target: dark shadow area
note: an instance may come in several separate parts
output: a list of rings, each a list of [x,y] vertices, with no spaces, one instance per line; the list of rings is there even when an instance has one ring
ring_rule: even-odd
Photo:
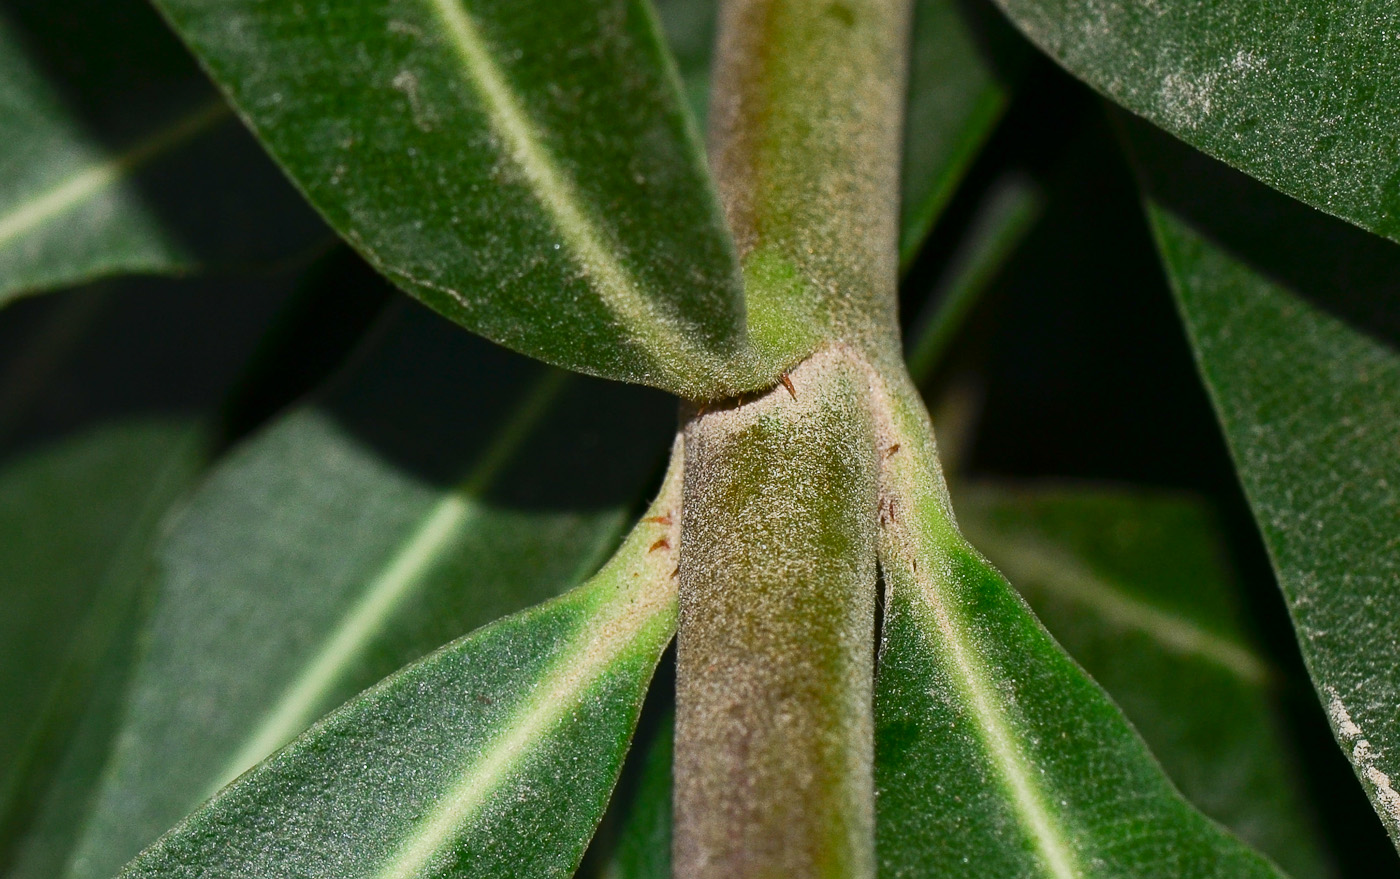
[[[110,150],[110,156],[127,156],[202,113],[215,112],[215,120],[140,161],[124,185],[133,186],[180,252],[202,264],[265,269],[306,260],[333,241],[329,231],[230,111],[218,112],[223,99],[150,3],[139,0],[3,0],[0,4],[0,22],[68,116],[82,127],[82,135]],[[62,214],[48,222],[63,224]]]
[[[158,417],[200,420],[209,427],[215,452],[236,441],[324,380],[348,356],[393,291],[354,254],[343,247],[325,256],[305,272],[284,272],[267,278],[207,280],[121,279],[24,299],[0,311],[0,458],[101,424],[130,419]]]
[[[955,0],[959,14],[975,41],[984,61],[1000,82],[1008,84],[1026,83],[1039,65],[1050,63],[1007,19],[1003,13],[989,0]]]
[[[1400,246],[1284,195],[1214,159],[1141,120],[1118,111],[1114,117],[1125,132],[1139,166],[1144,187],[1156,202],[1190,224],[1193,228],[1261,274],[1290,289],[1357,330],[1396,350],[1400,350]]]
[[[675,399],[653,390],[578,376],[567,376],[475,336],[418,304],[401,297],[345,371],[337,377],[318,405],[388,462],[432,484],[450,488],[467,479],[511,424],[525,425],[523,413],[551,381],[559,388],[521,434],[519,445],[502,460],[499,476],[490,480],[485,495],[495,503],[517,508],[578,510],[633,505],[639,479],[657,466],[675,426]]]
[[[0,312],[0,455],[5,456],[100,423],[135,417],[166,416],[210,419],[218,413],[257,345],[296,286],[293,278],[259,282],[172,282],[149,279],[116,281],[22,301]]]

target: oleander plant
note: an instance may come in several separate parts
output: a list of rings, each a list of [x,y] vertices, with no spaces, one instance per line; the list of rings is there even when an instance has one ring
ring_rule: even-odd
[[[365,877],[675,879],[1259,879],[1400,876],[1400,1],[1211,0],[509,0],[0,0],[0,876],[22,879]]]

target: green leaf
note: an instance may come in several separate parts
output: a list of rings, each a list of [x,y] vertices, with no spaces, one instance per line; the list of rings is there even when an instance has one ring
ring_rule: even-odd
[[[76,835],[110,741],[151,583],[152,552],[163,516],[184,495],[218,439],[218,410],[238,384],[289,285],[264,277],[254,285],[175,285],[135,281],[62,293],[20,304],[0,315],[0,578],[7,609],[0,646],[0,696],[7,706],[0,718],[0,872],[14,879],[57,876]]]
[[[0,133],[6,160],[0,164],[0,304],[17,296],[118,273],[183,273],[205,266],[282,261],[323,244],[328,233],[248,135],[157,15],[139,0],[70,0],[60,5],[37,0],[8,0],[0,12]]]
[[[466,631],[578,584],[606,555],[658,457],[670,418],[661,399],[626,386],[571,379],[495,348],[407,302],[326,396],[289,413],[223,461],[180,516],[161,548],[162,582],[147,636],[151,644],[136,675],[121,738],[73,863],[72,876],[103,878],[225,784],[301,732],[325,712],[412,660]]]
[[[881,563],[888,591],[875,697],[878,846],[882,872],[894,876],[1076,877],[1085,875],[1172,879],[1184,877],[1278,877],[1272,866],[1188,805],[1172,787],[1140,739],[1103,691],[1059,648],[1004,579],[957,532],[937,465],[931,431],[911,386],[892,399],[882,503]]]
[[[268,148],[335,229],[394,282],[455,321],[510,347],[570,369],[657,386],[692,397],[711,397],[762,381],[745,355],[744,312],[737,267],[688,116],[650,8],[640,0],[560,0],[504,3],[493,0],[373,0],[337,6],[332,28],[319,7],[239,0],[158,0],[157,4],[228,92]]]
[[[1151,223],[1200,368],[1297,631],[1305,662],[1335,732],[1393,840],[1400,841],[1400,733],[1400,680],[1394,634],[1400,604],[1400,432],[1400,302],[1395,295],[1395,278],[1400,277],[1400,249],[1279,196],[1179,145],[1134,127],[1131,141],[1147,188]]]
[[[680,456],[660,496],[614,558],[587,584],[564,596],[486,627],[437,651],[363,693],[215,798],[126,867],[122,877],[166,876],[192,868],[226,877],[324,876],[355,877],[550,877],[572,874],[608,801],[654,668],[675,629],[675,549],[656,550],[658,538],[679,546]]]
[[[1082,486],[1025,487],[979,485],[960,487],[956,495],[960,526],[979,549],[1014,582],[1053,635],[1123,710],[1183,794],[1204,812],[1265,853],[1297,879],[1331,875],[1300,780],[1299,765],[1288,744],[1275,696],[1278,678],[1253,645],[1241,614],[1240,585],[1227,565],[1219,524],[1202,503],[1186,496]]]
[[[0,575],[7,612],[0,618],[0,695],[7,708],[0,717],[0,814],[11,824],[34,794],[32,773],[41,772],[69,732],[105,650],[125,627],[145,578],[147,557],[159,517],[193,479],[198,464],[199,430],[191,419],[132,419],[103,425],[24,453],[0,467]],[[0,858],[6,841],[0,833]]]
[[[1400,179],[1395,160],[1400,149],[1400,81],[1400,5],[1313,2],[1302,4],[1207,0],[1175,3],[1129,0],[998,0],[999,5],[1028,37],[1072,73],[1123,106],[1209,154],[1310,205],[1392,239],[1400,240]]]

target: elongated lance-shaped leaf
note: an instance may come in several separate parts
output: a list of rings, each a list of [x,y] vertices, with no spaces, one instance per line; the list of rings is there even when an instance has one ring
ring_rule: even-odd
[[[58,5],[37,0],[10,0],[0,12],[0,131],[6,159],[0,163],[0,304],[16,296],[119,273],[181,273],[207,266],[285,260],[328,240],[328,232],[234,119],[232,112],[152,9],[140,0],[75,0]]]
[[[572,874],[605,807],[620,768],[649,680],[675,628],[675,566],[680,527],[681,468],[678,442],[670,473],[657,500],[609,563],[587,583],[566,595],[488,626],[444,647],[360,695],[217,796],[124,869],[122,877],[163,877],[197,864],[202,871],[229,878],[321,875],[407,879],[411,877],[552,877]]]
[[[1196,147],[1312,206],[1395,240],[1400,240],[1400,183],[1394,157],[1400,153],[1400,61],[1400,5],[1393,3],[1244,3],[1222,0],[1191,2],[1145,2],[1129,0],[998,0],[998,4],[1028,37],[1072,73],[1118,103]]]
[[[955,487],[959,524],[980,551],[1012,580],[1050,632],[1114,699],[1188,800],[1274,860],[1295,879],[1334,875],[1301,784],[1301,766],[1283,731],[1277,701],[1283,682],[1254,645],[1242,620],[1241,584],[1225,562],[1222,527],[1201,501],[1186,495],[1070,484],[1056,485],[971,484]]]
[[[821,342],[842,341],[895,364],[899,361],[896,304],[900,149],[911,0],[859,0],[830,4],[788,0],[725,0],[721,6],[709,140],[712,163],[743,266],[751,332],[760,351],[814,350]]]
[[[286,285],[261,279],[254,285],[171,285],[137,280],[69,292],[19,304],[0,315],[0,582],[6,609],[0,628],[0,811],[0,874],[17,879],[58,876],[93,787],[118,714],[116,699],[126,675],[149,588],[152,554],[163,515],[186,492],[216,443],[220,410],[266,331]],[[176,388],[166,381],[172,370],[184,375]]]
[[[1217,164],[1135,126],[1131,143],[1147,188],[1151,223],[1202,374],[1293,620],[1305,662],[1338,739],[1393,840],[1400,844],[1400,653],[1396,650],[1395,621],[1400,618],[1400,374],[1400,303],[1394,292],[1400,274],[1400,249],[1278,196]]]
[[[1046,633],[1003,577],[961,537],[953,521],[926,415],[911,384],[881,394],[885,414],[879,559],[888,589],[876,688],[878,845],[882,872],[892,876],[1083,877],[1218,877],[1279,877],[1270,864],[1188,805],[1172,787],[1139,738],[1109,699]]]
[[[677,668],[675,874],[696,879],[793,876],[860,879],[874,875],[870,697],[875,606],[874,534],[875,480],[873,427],[861,403],[867,379],[843,350],[824,351],[792,371],[790,391],[781,386],[759,399],[697,416],[686,427],[687,460]]]
[[[744,313],[735,258],[653,14],[644,0],[369,0],[326,10],[245,0],[158,0],[157,4],[212,72],[270,150],[332,226],[393,281],[453,320],[508,346],[564,367],[607,377],[648,383],[691,397],[718,396],[773,380],[746,357]]]
[[[133,686],[121,737],[69,875],[104,878],[212,794],[352,695],[457,635],[577,584],[606,555],[657,460],[671,422],[663,401],[637,389],[568,377],[492,347],[416,305],[405,303],[353,366],[316,402],[292,411],[226,458],[192,500],[160,549],[162,576],[145,656]]]
[[[948,0],[914,0],[903,140],[899,245],[901,265],[908,266],[998,119],[1030,53],[1001,17],[981,6]],[[711,66],[717,0],[657,0],[655,5],[676,60],[691,107],[702,124],[708,116]]]

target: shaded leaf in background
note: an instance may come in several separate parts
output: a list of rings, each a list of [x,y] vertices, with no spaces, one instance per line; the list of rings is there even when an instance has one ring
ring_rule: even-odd
[[[579,0],[501,3],[490,0],[378,0],[335,7],[333,15],[312,5],[279,6],[245,0],[159,0],[158,4],[249,118],[255,131],[335,229],[393,281],[450,318],[507,346],[578,371],[655,385],[690,396],[714,396],[763,379],[746,360],[744,316],[737,266],[691,124],[649,6],[639,0]]]
[[[1272,858],[1295,879],[1312,879],[1332,875],[1305,799],[1299,762],[1286,744],[1274,690],[1281,683],[1247,638],[1239,603],[1240,585],[1227,566],[1220,526],[1201,503],[1184,496],[1083,486],[1032,487],[972,484],[956,489],[959,524],[976,546],[1013,581],[1051,633],[1121,707],[1178,788],[1196,806]]]
[[[1070,71],[1113,100],[1200,149],[1313,206],[1385,236],[1400,241],[1400,175],[1394,158],[1400,151],[1400,26],[1400,5],[1393,3],[1242,3],[1220,0],[1185,3],[1127,0],[998,0],[1000,6],[1029,38]]]
[[[7,876],[56,876],[97,772],[90,755],[105,751],[114,706],[106,697],[120,688],[147,587],[158,523],[167,509],[186,490],[217,440],[220,412],[286,292],[286,282],[184,286],[135,281],[69,292],[21,304],[0,316],[0,578],[6,612],[0,637],[0,695],[7,707],[0,717],[0,864]],[[53,806],[63,813],[62,820],[48,821]]]
[[[405,879],[434,876],[555,877],[572,874],[609,800],[654,668],[674,632],[676,608],[674,569],[679,542],[680,459],[677,455],[661,494],[613,559],[585,585],[555,600],[490,625],[429,655],[357,697],[215,798],[123,870],[122,877],[167,876],[196,864],[219,876],[263,879],[316,875]]]
[[[881,563],[888,592],[875,694],[878,845],[882,876],[1078,877],[1279,877],[1272,866],[1187,804],[1172,787],[1146,747],[1102,690],[1060,649],[1005,580],[957,533],[937,469],[931,431],[911,388],[894,408],[882,504]]]
[[[116,273],[181,273],[212,265],[263,264],[295,258],[328,241],[328,232],[239,123],[182,46],[149,6],[139,0],[6,0],[0,7],[0,136],[5,144],[5,162],[0,165],[0,303],[18,295],[69,285]]]
[[[105,877],[215,791],[353,694],[463,632],[556,594],[579,581],[606,556],[659,460],[671,419],[661,395],[547,370],[472,337],[416,305],[405,304],[318,402],[292,410],[220,463],[162,544],[162,586],[151,624],[151,647],[139,669],[118,748],[73,864],[74,877]]]
[[[1400,340],[1400,248],[1275,194],[1145,126],[1131,125],[1129,135],[1147,193],[1151,223],[1202,374],[1293,619],[1305,662],[1337,737],[1393,840],[1400,843],[1400,678],[1394,656],[1400,607]]]
[[[907,268],[1005,110],[1011,92],[1031,58],[1027,46],[986,5],[950,0],[914,0],[914,16],[904,136],[901,193],[900,248],[901,264]]]

